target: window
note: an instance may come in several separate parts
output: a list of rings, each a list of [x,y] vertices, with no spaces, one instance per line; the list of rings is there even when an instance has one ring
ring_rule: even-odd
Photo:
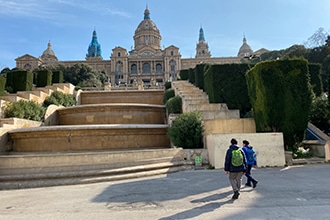
[[[133,74],[137,74],[137,65],[136,64],[132,64],[131,67],[131,73]]]
[[[174,52],[172,50],[170,54],[171,54],[172,57],[174,54]]]
[[[119,53],[118,51],[118,57],[122,56],[121,55],[120,51]]]
[[[23,69],[30,71],[32,67],[31,65],[27,63],[28,64],[25,64]]]
[[[151,71],[150,64],[148,63],[144,63],[143,66],[143,72],[142,70],[143,74],[145,74],[151,73]]]
[[[116,67],[115,71],[118,72],[122,72],[123,64],[121,61],[119,61],[116,63]]]
[[[161,64],[157,64],[156,67],[156,73],[162,73],[162,65]]]
[[[169,62],[170,66],[170,70],[171,72],[175,72],[176,70],[176,62],[173,60],[172,60]]]

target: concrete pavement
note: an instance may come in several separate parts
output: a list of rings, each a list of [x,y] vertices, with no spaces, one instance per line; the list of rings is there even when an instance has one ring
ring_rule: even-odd
[[[128,220],[133,219],[156,219],[163,220],[186,219],[205,219],[209,220],[224,219],[249,219],[253,220],[274,219],[330,219],[330,198],[329,194],[330,178],[330,164],[317,164],[286,167],[268,168],[259,168],[252,171],[253,176],[260,181],[256,189],[242,187],[240,199],[231,201],[232,192],[227,175],[221,170],[190,170],[145,178],[81,185],[0,191],[0,219],[12,220],[21,219],[33,220],[38,219],[57,219],[61,220],[66,219],[74,220],[89,219],[93,220],[108,219]]]

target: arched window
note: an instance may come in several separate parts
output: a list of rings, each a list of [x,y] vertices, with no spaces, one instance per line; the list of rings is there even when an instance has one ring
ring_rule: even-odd
[[[118,57],[122,56],[121,55],[120,51],[119,53],[118,51]]]
[[[133,74],[137,74],[137,65],[136,64],[132,64],[131,67],[131,73]]]
[[[161,64],[157,64],[156,67],[156,73],[162,73],[162,65]]]
[[[30,71],[32,66],[31,65],[27,63],[28,64],[25,64],[23,69]]]
[[[171,56],[175,55],[174,54],[173,50],[172,52],[171,50]]]
[[[148,63],[144,63],[142,68],[143,68],[142,74],[143,72],[143,74],[147,74],[151,73],[151,71],[150,64]]]

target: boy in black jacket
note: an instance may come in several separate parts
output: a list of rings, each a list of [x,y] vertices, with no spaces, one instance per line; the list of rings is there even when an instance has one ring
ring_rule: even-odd
[[[234,193],[232,199],[238,199],[239,195],[240,195],[241,181],[242,177],[246,171],[246,162],[244,153],[240,150],[237,144],[238,143],[236,139],[231,139],[231,144],[228,149],[226,153],[225,161],[224,166],[225,174],[229,174],[229,180],[233,189]],[[235,162],[234,164],[233,159],[237,160],[238,159],[232,157],[237,153],[233,151],[239,150],[241,159],[240,163]]]

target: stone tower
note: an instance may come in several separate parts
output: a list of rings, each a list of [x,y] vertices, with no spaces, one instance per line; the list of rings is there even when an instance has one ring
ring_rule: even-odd
[[[101,45],[98,43],[96,31],[95,29],[93,32],[92,40],[90,44],[89,43],[88,52],[86,55],[86,60],[102,60],[101,51]]]
[[[195,58],[207,58],[211,57],[211,54],[209,50],[208,45],[205,40],[204,32],[202,26],[199,31],[199,41],[196,46],[196,54]]]

